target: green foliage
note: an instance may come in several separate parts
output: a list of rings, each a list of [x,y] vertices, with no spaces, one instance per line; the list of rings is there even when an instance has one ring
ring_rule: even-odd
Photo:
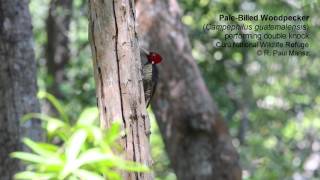
[[[98,110],[94,107],[84,109],[74,124],[70,124],[60,103],[52,95],[42,92],[39,95],[48,99],[58,110],[62,118],[55,118],[42,114],[34,113],[25,115],[22,121],[26,121],[32,118],[40,119],[43,123],[44,129],[47,134],[48,142],[36,142],[24,137],[23,142],[32,152],[15,152],[11,154],[12,157],[19,159],[25,162],[27,166],[27,170],[19,173],[15,175],[15,179],[68,179],[72,180],[77,179],[101,180],[106,178],[113,180],[122,179],[119,173],[122,169],[124,171],[145,172],[149,171],[148,167],[137,163],[124,160],[119,154],[121,154],[117,141],[121,134],[120,123],[114,122],[110,129],[106,130],[102,130],[98,125],[97,119],[98,115]]]
[[[180,0],[184,11],[182,19],[189,29],[193,49],[192,53],[198,62],[208,86],[223,115],[228,121],[231,133],[234,137],[234,143],[239,150],[243,169],[243,178],[252,180],[303,179],[319,179],[319,168],[308,168],[309,163],[317,165],[315,156],[319,151],[320,136],[319,119],[320,112],[319,105],[319,78],[316,78],[320,68],[319,57],[319,42],[320,34],[318,21],[320,5],[318,0],[310,1],[273,1],[259,0],[255,1],[239,0],[222,0],[218,1],[200,0]],[[247,14],[259,14],[266,13],[272,15],[286,14],[291,15],[299,14],[304,15],[309,15],[311,19],[308,23],[310,27],[308,42],[312,56],[308,57],[271,57],[257,56],[253,48],[217,48],[212,45],[214,41],[223,39],[223,33],[216,32],[204,33],[202,27],[204,23],[221,24],[216,18],[221,14],[237,15],[242,13]],[[249,127],[246,131],[246,140],[244,144],[239,144],[238,136],[242,122],[244,105],[248,110]],[[263,22],[250,22],[258,25]],[[234,22],[224,22],[229,24]]]

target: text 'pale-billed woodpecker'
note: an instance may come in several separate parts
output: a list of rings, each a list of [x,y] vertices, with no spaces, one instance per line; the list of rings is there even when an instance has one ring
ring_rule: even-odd
[[[153,96],[155,92],[157,84],[158,78],[158,71],[156,65],[160,63],[162,61],[162,57],[157,53],[153,52],[150,52],[146,50],[141,48],[142,69],[143,83],[144,91],[146,106],[147,107],[149,106],[151,99]]]

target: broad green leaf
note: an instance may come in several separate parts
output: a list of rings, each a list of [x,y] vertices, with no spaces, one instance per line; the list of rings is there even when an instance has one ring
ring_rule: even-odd
[[[87,151],[80,155],[77,161],[77,165],[78,163],[81,167],[81,165],[93,163],[104,161],[113,161],[117,160],[114,155],[110,153],[110,154],[103,153],[97,148],[95,148]]]
[[[60,102],[51,94],[44,91],[39,91],[38,94],[38,98],[43,99],[47,99],[56,109],[59,113],[61,117],[64,121],[68,123],[69,121],[67,114],[64,111],[64,109]]]
[[[73,173],[76,174],[80,179],[91,180],[104,180],[106,179],[102,176],[96,173],[81,169],[78,170]]]
[[[93,143],[93,146],[96,147],[101,146],[103,142],[104,144],[105,138],[105,133],[101,128],[96,126],[90,125],[85,126],[81,125],[82,126],[78,126],[77,129],[82,129],[86,131],[87,133],[87,140],[89,143]]]
[[[128,171],[141,172],[147,172],[151,170],[146,166],[136,162],[128,161],[124,160],[120,158],[117,159],[119,160],[114,161],[114,165],[118,168]]]
[[[55,156],[58,149],[58,147],[54,145],[42,143],[39,143],[35,142],[28,138],[24,138],[23,140],[24,144],[25,144],[33,151],[38,154],[42,156],[48,157],[52,157],[51,158]]]
[[[52,122],[56,124],[56,126],[61,127],[67,126],[67,124],[59,119],[45,115],[46,114],[36,113],[31,113],[24,115],[22,118],[22,122],[24,122],[31,119],[37,119],[47,122]]]
[[[77,120],[77,124],[80,125],[93,125],[94,123],[97,119],[99,114],[98,113],[98,109],[96,107],[92,107],[90,108],[86,108],[80,115],[79,119]]]
[[[106,142],[109,144],[113,143],[116,140],[120,137],[121,131],[121,125],[118,121],[114,121],[109,129],[107,129],[106,136]]]
[[[64,162],[61,158],[60,162],[62,163],[56,164],[38,164],[34,166],[32,166],[36,169],[38,170],[36,171],[45,172],[53,172],[57,174],[62,171],[64,167],[65,161]]]
[[[81,148],[83,145],[86,139],[87,135],[86,131],[82,129],[79,129],[73,134],[67,144],[66,151],[66,156],[67,162],[65,166],[59,176],[59,178],[63,179],[69,175],[71,173],[76,170],[79,166],[77,165],[76,158],[79,155]]]
[[[63,134],[60,134],[59,133],[61,132],[57,132],[57,129],[62,128],[69,129],[71,128],[68,124],[64,122],[59,119],[42,114],[38,113],[31,113],[27,114],[22,117],[22,121],[24,122],[28,120],[33,119],[35,118],[48,123],[46,125],[46,130],[49,136],[56,135],[63,136]]]
[[[39,179],[43,180],[50,179],[54,178],[54,174],[52,173],[38,173],[30,171],[25,171],[15,174],[14,179],[21,180],[34,180]]]
[[[78,155],[80,152],[81,148],[84,143],[86,139],[87,135],[86,131],[82,129],[79,129],[72,135],[68,143],[67,144],[66,151],[66,155],[67,161],[71,161],[75,160]]]
[[[11,157],[19,159],[25,161],[35,163],[45,164],[52,163],[52,161],[50,159],[37,155],[31,153],[23,152],[13,152],[15,153],[11,153]]]
[[[106,171],[106,175],[108,178],[106,179],[118,180],[122,180],[122,178],[118,172],[110,171]]]
[[[103,130],[102,132],[101,128],[93,126],[88,129],[86,129],[88,133],[88,137],[89,135],[90,137],[95,144],[95,145],[99,145],[102,142],[103,138],[104,134],[103,136]]]
[[[67,124],[62,124],[61,121],[51,120],[52,121],[48,121],[47,128],[46,126],[48,134],[52,135],[57,134],[59,134],[55,132],[60,128],[63,128],[68,129],[68,128]]]

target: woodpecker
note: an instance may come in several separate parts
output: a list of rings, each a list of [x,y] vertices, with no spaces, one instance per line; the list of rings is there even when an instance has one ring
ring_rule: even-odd
[[[150,52],[142,48],[141,49],[142,71],[143,81],[144,93],[145,97],[146,107],[148,107],[153,96],[155,92],[157,84],[158,78],[158,71],[156,65],[160,63],[161,63],[162,59],[161,55],[155,52]]]

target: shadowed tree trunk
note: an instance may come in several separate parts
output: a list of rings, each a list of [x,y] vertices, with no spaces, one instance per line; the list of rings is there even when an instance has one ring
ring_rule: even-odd
[[[121,142],[126,154],[126,159],[150,165],[151,161],[149,146],[149,121],[146,110],[142,83],[141,66],[140,57],[135,28],[135,18],[133,1],[129,0],[98,1],[92,0],[89,3],[89,12],[90,16],[89,33],[90,41],[93,57],[94,74],[96,85],[97,102],[100,114],[100,120],[103,127],[110,127],[111,122],[115,120],[121,120],[122,126],[126,133]],[[148,173],[123,173],[124,180],[149,180],[153,179],[152,174]]]
[[[163,0],[159,1],[145,0],[138,0],[136,5],[137,11],[139,33],[144,41],[144,46],[151,51],[160,52],[164,57],[163,63],[159,65],[159,81],[157,91],[152,106],[161,132],[164,139],[171,164],[179,180],[241,180],[241,169],[239,163],[238,155],[233,145],[227,128],[202,78],[191,52],[192,51],[187,34],[183,25],[180,20],[181,17],[179,7],[176,0]]]
[[[34,120],[20,125],[20,119],[24,114],[39,111],[39,104],[36,95],[37,91],[36,84],[36,68],[33,47],[33,43],[31,19],[28,8],[28,0],[1,0],[0,3],[0,84],[0,180],[11,180],[13,175],[19,170],[21,169],[19,162],[10,158],[9,153],[23,149],[20,140],[22,136],[27,136],[35,140],[41,140],[40,122]]]
[[[65,67],[67,63],[68,63],[70,59],[69,38],[68,36],[70,23],[72,15],[72,0],[51,0],[50,5],[48,16],[46,23],[47,38],[46,51],[47,64],[48,74],[52,77],[52,81],[48,88],[48,91],[58,98],[63,98],[62,94],[59,89],[59,86],[64,82],[65,78]]]

